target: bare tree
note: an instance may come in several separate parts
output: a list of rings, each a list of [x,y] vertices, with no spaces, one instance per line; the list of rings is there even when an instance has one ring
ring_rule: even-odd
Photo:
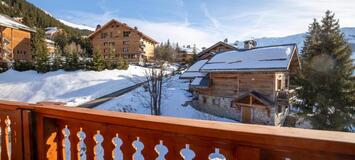
[[[145,76],[147,83],[146,87],[150,96],[150,102],[151,114],[154,115],[161,115],[161,102],[162,98],[163,82],[164,72],[162,68],[158,69],[151,68],[151,69],[145,71]]]

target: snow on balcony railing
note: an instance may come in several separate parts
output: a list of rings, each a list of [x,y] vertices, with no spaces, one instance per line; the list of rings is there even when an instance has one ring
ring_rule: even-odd
[[[161,160],[166,159],[171,160],[182,159],[186,160],[215,159],[241,160],[274,159],[355,159],[355,135],[351,133],[309,130],[302,129],[240,124],[176,118],[113,112],[79,108],[66,107],[49,103],[35,104],[8,102],[0,101],[1,139],[0,143],[1,149],[1,159],[116,159],[132,159],[136,160],[145,159],[149,160],[156,159]]]

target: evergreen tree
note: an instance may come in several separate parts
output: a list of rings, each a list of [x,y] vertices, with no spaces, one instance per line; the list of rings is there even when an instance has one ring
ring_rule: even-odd
[[[37,32],[33,34],[32,33],[31,42],[32,52],[35,64],[35,68],[37,72],[42,73],[48,72],[50,69],[49,61],[49,57],[47,48],[46,44],[44,40],[44,34],[43,30],[39,29],[37,29]]]
[[[117,68],[117,63],[115,59],[115,51],[111,46],[109,49],[108,59],[107,57],[106,64],[106,68],[110,70]]]
[[[92,65],[92,69],[96,71],[101,71],[105,69],[106,65],[105,60],[102,55],[101,53],[95,51],[93,57]]]
[[[301,108],[301,114],[310,120],[314,128],[328,130],[337,130],[341,131],[348,130],[350,126],[355,124],[354,117],[353,116],[355,112],[354,103],[354,98],[355,84],[351,75],[354,68],[352,65],[351,53],[351,49],[340,30],[339,23],[334,17],[334,14],[327,10],[325,17],[323,17],[321,26],[316,20],[310,25],[305,41],[305,46],[302,52],[302,69],[295,80],[296,83],[301,86],[297,91],[297,97],[303,101],[295,105]]]
[[[117,69],[122,70],[127,70],[129,66],[128,62],[123,58],[120,56],[118,59]]]
[[[56,71],[63,68],[63,63],[62,58],[63,58],[60,53],[56,53],[53,58],[52,63],[51,69],[52,71]]]

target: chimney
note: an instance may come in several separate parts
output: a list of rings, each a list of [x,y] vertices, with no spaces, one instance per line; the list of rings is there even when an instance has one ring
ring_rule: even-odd
[[[228,43],[228,38],[225,38],[224,41],[224,43]]]
[[[136,26],[133,28],[136,30],[138,30],[138,27]]]
[[[244,42],[244,49],[251,49],[256,47],[257,43],[255,40],[247,40],[245,41]]]
[[[100,29],[101,27],[101,25],[99,23],[96,28],[96,31]]]

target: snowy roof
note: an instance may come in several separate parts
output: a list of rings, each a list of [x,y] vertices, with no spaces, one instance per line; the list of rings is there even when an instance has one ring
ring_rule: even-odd
[[[32,32],[35,32],[35,30],[27,26],[16,21],[10,17],[6,15],[2,14],[0,14],[0,26],[9,27],[9,28],[18,29],[24,30]]]
[[[269,46],[261,47],[245,50],[238,50],[230,51],[222,53],[216,55],[204,65],[200,70],[204,72],[223,71],[253,71],[276,70],[287,70],[293,54],[294,54],[296,48],[296,44],[286,44],[288,45]]]
[[[59,31],[60,30],[56,27],[49,27],[45,28],[45,34],[50,34],[51,35]]]
[[[204,77],[197,77],[190,83],[190,87],[197,88],[206,88],[208,87],[210,83],[208,82],[210,82],[208,78]]]
[[[196,77],[203,77],[207,75],[207,73],[204,73],[200,72],[201,67],[209,60],[201,60],[199,61],[198,61],[191,66],[190,66],[188,70],[181,75],[180,78],[185,79],[192,79]]]

